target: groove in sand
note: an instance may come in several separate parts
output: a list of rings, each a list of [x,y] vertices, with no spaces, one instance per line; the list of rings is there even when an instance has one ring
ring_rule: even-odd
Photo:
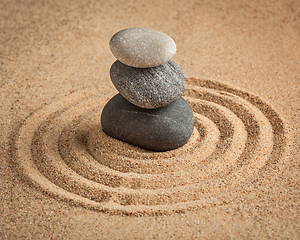
[[[138,148],[109,137],[102,132],[100,125],[100,115],[106,101],[105,94],[92,89],[79,91],[38,110],[29,116],[21,128],[16,143],[16,161],[22,174],[35,186],[50,194],[96,210],[114,213],[135,214],[153,214],[183,211],[208,206],[212,204],[222,204],[223,200],[231,201],[230,191],[237,191],[238,187],[259,174],[259,170],[267,164],[276,164],[277,159],[285,158],[287,151],[285,123],[272,107],[253,94],[226,86],[209,80],[197,79],[187,79],[188,86],[184,96],[194,110],[195,124],[193,135],[187,144],[180,148],[172,151],[157,153]]]

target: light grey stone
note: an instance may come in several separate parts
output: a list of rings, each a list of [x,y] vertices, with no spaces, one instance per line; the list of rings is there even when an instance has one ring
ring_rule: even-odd
[[[156,67],[148,68],[139,68],[131,67],[122,63],[119,61],[114,62],[110,70],[111,81],[123,97],[133,104],[141,108],[152,109],[163,107],[179,99],[184,93],[186,85],[184,73],[178,65],[170,59],[169,61]]]
[[[121,62],[127,65],[134,67],[141,68],[145,68],[154,67],[162,64],[168,61],[175,55],[176,51],[176,45],[172,38],[165,34],[161,32],[155,30],[143,28],[128,28],[118,32],[111,38],[110,43],[110,48],[114,56]]]

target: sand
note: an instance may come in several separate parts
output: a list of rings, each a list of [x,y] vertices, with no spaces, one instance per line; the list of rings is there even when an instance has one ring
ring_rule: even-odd
[[[282,1],[269,2],[261,1],[112,1],[53,1],[46,3],[31,1],[1,1],[0,6],[0,72],[1,96],[0,201],[0,239],[267,239],[300,239],[299,137],[300,63],[300,4],[296,1]],[[115,59],[109,49],[109,39],[116,32],[127,27],[146,27],[169,34],[177,43],[177,53],[173,59],[184,71],[187,81],[187,87],[184,96],[194,110],[195,128],[192,136],[187,144],[176,150],[158,153],[144,150],[108,137],[101,131],[100,120],[101,111],[108,100],[117,93],[109,78],[109,69]]]

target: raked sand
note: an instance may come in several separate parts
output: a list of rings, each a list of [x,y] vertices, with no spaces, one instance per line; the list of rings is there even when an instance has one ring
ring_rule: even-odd
[[[263,1],[173,1],[54,1],[50,3],[2,1],[0,11],[1,102],[0,197],[0,239],[232,239],[300,239],[299,137],[300,65],[300,4],[296,1],[278,1],[271,3]],[[184,97],[193,109],[195,120],[194,132],[188,143],[179,149],[166,152],[147,151],[113,139],[103,133],[100,123],[101,111],[109,99],[117,93],[109,78],[109,68],[115,60],[107,44],[114,33],[127,27],[144,27],[164,32],[173,38],[177,45],[177,52],[173,60],[180,65],[186,75],[187,85]]]

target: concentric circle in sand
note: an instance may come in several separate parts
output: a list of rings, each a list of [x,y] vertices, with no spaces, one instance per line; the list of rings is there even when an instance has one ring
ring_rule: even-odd
[[[165,152],[155,152],[147,151],[112,138],[103,133],[100,123],[100,116],[107,99],[107,94],[91,89],[79,91],[42,108],[30,115],[21,127],[16,143],[16,160],[23,176],[35,186],[47,193],[65,200],[93,209],[111,213],[138,214],[153,214],[185,211],[218,204],[226,199],[230,202],[230,191],[238,189],[244,182],[257,176],[261,168],[268,164],[275,165],[279,159],[285,158],[287,152],[286,125],[280,116],[273,110],[271,106],[253,94],[211,81],[200,79],[188,79],[184,97],[193,109],[195,118],[195,127],[191,139],[181,148]]]

